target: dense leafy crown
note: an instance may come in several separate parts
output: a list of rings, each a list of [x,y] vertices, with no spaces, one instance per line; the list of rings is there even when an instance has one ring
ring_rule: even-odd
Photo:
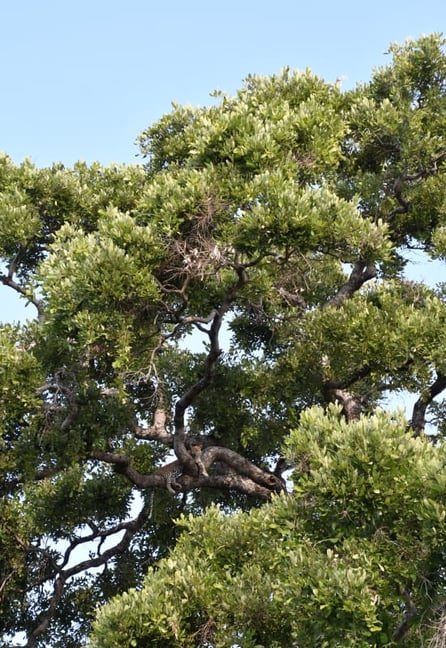
[[[430,635],[444,603],[445,498],[444,407],[439,397],[446,387],[446,310],[443,287],[410,280],[414,251],[439,264],[446,256],[446,58],[443,39],[435,35],[391,47],[391,64],[375,71],[371,81],[347,92],[307,71],[249,78],[234,98],[217,93],[210,108],[177,107],[139,136],[144,165],[104,167],[98,164],[40,169],[27,160],[17,167],[6,155],[0,158],[0,281],[33,304],[36,317],[21,325],[0,325],[0,432],[2,480],[0,543],[0,623],[5,643],[24,632],[26,645],[79,646],[86,636],[94,607],[129,589],[100,612],[92,638],[93,646],[390,646],[401,640],[414,647]],[[381,411],[391,394],[413,394],[413,408],[407,420]],[[293,467],[294,493],[282,478]]]

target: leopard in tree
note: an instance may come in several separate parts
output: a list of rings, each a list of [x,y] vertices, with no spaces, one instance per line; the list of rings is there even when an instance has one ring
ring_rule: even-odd
[[[156,474],[165,476],[165,484],[166,488],[171,494],[175,494],[181,489],[181,485],[177,480],[184,472],[182,464],[177,460],[158,469]],[[202,444],[195,442],[189,443],[186,446],[189,453],[194,460],[199,476],[209,477],[208,473],[202,459]]]
[[[156,474],[164,477],[165,483],[165,488],[173,495],[177,494],[181,490],[182,486],[177,480],[183,473],[183,469],[181,463],[177,460],[163,466],[156,471]]]
[[[183,473],[183,467],[180,461],[176,460],[159,468],[155,473],[164,477],[165,481],[165,488],[170,494],[175,495],[181,490],[182,486],[177,480]],[[198,443],[188,443],[187,448],[189,453],[194,460],[198,471],[198,476],[209,477],[208,473],[202,459],[202,445]],[[149,502],[149,512],[148,517],[151,518],[153,511],[154,489],[152,489]]]
[[[198,471],[199,476],[209,477],[208,473],[202,459],[202,445],[196,442],[188,444],[188,449],[189,453],[193,458],[197,467]]]

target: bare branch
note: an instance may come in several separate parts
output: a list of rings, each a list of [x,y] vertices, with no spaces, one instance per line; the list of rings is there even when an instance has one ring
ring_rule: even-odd
[[[217,313],[217,309],[213,309],[209,315],[204,317],[194,316],[190,315],[190,316],[180,318],[180,324],[210,324],[214,319]]]
[[[10,579],[14,576],[17,571],[16,569],[13,569],[10,573],[5,576],[0,584],[0,599],[3,590],[7,584]]]

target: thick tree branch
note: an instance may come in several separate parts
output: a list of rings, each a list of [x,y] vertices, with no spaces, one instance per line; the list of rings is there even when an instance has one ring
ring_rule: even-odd
[[[330,389],[328,392],[329,400],[332,402],[339,403],[342,407],[342,412],[348,422],[354,421],[360,418],[362,411],[362,404],[360,399],[348,391],[341,389]]]
[[[274,474],[259,468],[247,459],[236,452],[227,448],[216,446],[211,446],[202,451],[202,460],[207,470],[216,461],[223,462],[234,470],[237,474],[247,476],[254,482],[270,490],[279,491],[283,489],[283,482]]]
[[[446,376],[439,371],[436,379],[433,383],[420,397],[415,403],[413,408],[412,417],[410,425],[413,431],[415,436],[419,436],[423,432],[426,423],[425,416],[427,408],[434,398],[442,392],[446,387]]]
[[[373,262],[367,262],[361,259],[356,261],[349,277],[347,281],[332,298],[327,301],[325,307],[330,306],[340,307],[344,301],[352,296],[355,292],[359,290],[366,281],[376,277],[377,271]]]
[[[92,451],[91,457],[114,465],[117,472],[124,475],[131,483],[141,490],[153,488],[166,488],[166,469],[171,471],[177,468],[185,469],[183,474],[176,478],[183,492],[196,488],[206,487],[211,488],[234,488],[242,493],[250,495],[254,494],[262,498],[270,497],[271,493],[283,491],[283,482],[277,475],[259,468],[236,452],[224,447],[211,446],[202,451],[202,461],[207,471],[215,461],[223,462],[232,469],[233,474],[239,477],[235,479],[228,479],[224,485],[220,475],[210,474],[206,476],[197,473],[195,463],[192,470],[179,461],[175,461],[162,467],[153,473],[148,475],[141,473],[130,465],[130,458],[123,454],[99,451]]]
[[[173,446],[173,434],[167,431],[166,426],[167,418],[167,414],[162,395],[161,395],[153,416],[153,424],[149,427],[141,427],[136,421],[133,427],[133,431],[136,438],[147,440],[153,440],[158,441],[170,446]]]
[[[260,485],[249,478],[235,473],[230,472],[224,475],[212,475],[207,481],[206,486],[212,488],[226,490],[233,490],[245,495],[265,499],[270,499],[272,494],[271,490]]]

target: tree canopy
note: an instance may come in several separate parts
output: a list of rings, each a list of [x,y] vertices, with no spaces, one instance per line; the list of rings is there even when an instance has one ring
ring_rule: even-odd
[[[249,76],[235,97],[216,92],[209,108],[177,106],[139,136],[142,165],[104,167],[98,164],[37,168],[28,160],[17,166],[6,154],[0,158],[0,281],[35,306],[35,319],[0,326],[0,430],[1,434],[0,625],[4,642],[30,646],[79,646],[86,640],[95,607],[106,606],[99,612],[91,640],[94,646],[300,646],[418,646],[440,627],[445,600],[444,563],[446,527],[445,405],[440,396],[446,387],[446,310],[444,285],[412,280],[413,251],[439,263],[446,257],[446,41],[434,35],[390,47],[390,64],[375,71],[370,81],[347,91],[312,74],[286,69],[271,77]],[[414,404],[407,416],[392,413],[392,396],[405,393]],[[293,493],[285,477],[292,468]]]
[[[406,422],[399,417],[393,420],[384,411],[347,423],[340,418],[340,408],[331,404],[326,415],[319,406],[304,411],[298,428],[291,433],[287,445],[287,456],[299,470],[293,497],[282,496],[266,506],[228,516],[214,506],[201,517],[180,518],[179,525],[188,532],[182,534],[171,556],[161,561],[156,570],[150,569],[142,588],[125,593],[102,610],[94,632],[93,648],[144,646],[231,646],[280,648],[287,646],[337,646],[342,647],[391,646],[404,637],[404,645],[419,648],[426,633],[426,626],[407,635],[413,616],[429,616],[432,606],[445,605],[440,595],[446,582],[437,567],[443,563],[446,537],[446,450],[406,434]]]

